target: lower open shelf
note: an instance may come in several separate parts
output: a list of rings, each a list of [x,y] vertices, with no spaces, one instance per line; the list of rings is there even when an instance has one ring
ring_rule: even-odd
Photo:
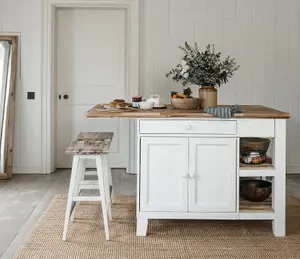
[[[251,212],[249,211],[256,212],[274,212],[273,208],[272,207],[272,199],[270,198],[262,202],[252,202],[245,200],[244,201],[241,197],[240,200],[239,211],[242,212],[246,212],[244,211]]]
[[[257,219],[266,220],[270,220],[274,219],[274,211],[272,207],[272,199],[270,198],[262,202],[252,202],[241,199],[240,198],[239,215],[239,219],[244,219],[253,220]]]

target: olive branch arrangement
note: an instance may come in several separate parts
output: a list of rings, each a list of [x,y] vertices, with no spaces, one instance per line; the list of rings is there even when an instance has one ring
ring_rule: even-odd
[[[192,46],[185,42],[184,47],[180,46],[179,48],[185,53],[180,64],[166,74],[166,77],[171,77],[175,81],[181,83],[185,91],[191,92],[190,88],[185,86],[194,84],[200,86],[217,86],[219,87],[223,84],[227,83],[229,78],[233,76],[235,71],[236,71],[241,67],[237,65],[235,59],[228,56],[223,60],[221,52],[216,52],[214,45],[208,44],[204,52],[200,52],[197,42]]]

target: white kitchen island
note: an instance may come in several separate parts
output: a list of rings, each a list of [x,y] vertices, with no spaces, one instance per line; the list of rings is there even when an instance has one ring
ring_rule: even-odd
[[[237,114],[232,119],[220,119],[205,113],[201,110],[177,110],[173,109],[144,111],[139,110],[114,112],[102,112],[98,105],[86,113],[87,118],[113,117],[124,118],[135,118],[136,155],[138,175],[137,188],[137,236],[147,236],[148,219],[195,219],[238,220],[270,220],[273,224],[273,232],[275,236],[285,236],[286,214],[286,120],[291,116],[287,113],[261,106],[242,106],[245,112]],[[271,139],[270,151],[271,163],[259,166],[240,166],[239,143],[240,137],[262,137]],[[272,196],[270,200],[261,204],[242,201],[239,197],[239,180],[245,177],[267,177],[272,183]]]

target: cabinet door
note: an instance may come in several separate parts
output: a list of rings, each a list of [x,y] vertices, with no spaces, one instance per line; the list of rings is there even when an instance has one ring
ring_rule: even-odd
[[[188,138],[146,137],[141,137],[141,154],[140,189],[140,211],[187,211],[187,195],[188,159]]]
[[[236,212],[236,165],[237,161],[236,154],[236,138],[191,138],[189,141],[189,172],[190,176],[189,183],[189,205],[188,210],[192,212]]]

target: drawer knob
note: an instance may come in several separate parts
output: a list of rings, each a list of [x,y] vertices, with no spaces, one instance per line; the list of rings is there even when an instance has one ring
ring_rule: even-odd
[[[186,130],[191,130],[192,126],[190,124],[186,124],[185,127]]]

